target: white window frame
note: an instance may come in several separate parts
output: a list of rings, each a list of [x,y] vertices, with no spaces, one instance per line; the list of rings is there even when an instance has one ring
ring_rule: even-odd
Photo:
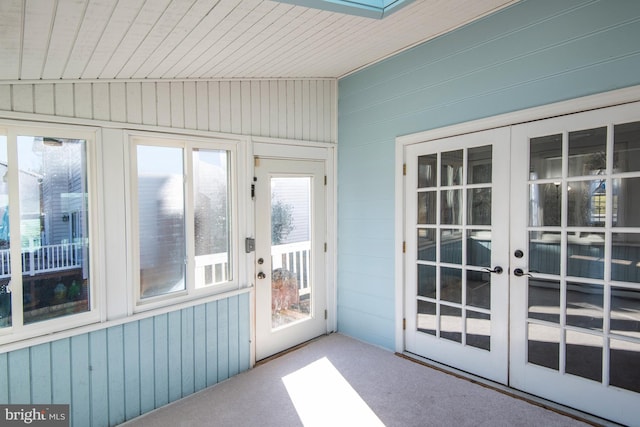
[[[131,267],[129,271],[129,278],[131,300],[130,313],[147,311],[240,289],[243,280],[240,276],[241,268],[244,264],[241,250],[240,233],[245,226],[239,210],[241,161],[244,155],[240,141],[212,138],[142,132],[129,132],[125,167],[128,172],[127,218],[131,228],[128,245],[131,255]],[[183,149],[183,157],[185,220],[186,269],[184,290],[142,299],[140,293],[140,247],[137,160],[137,149],[138,145],[179,148]],[[225,283],[196,288],[194,274],[194,258],[193,173],[192,150],[196,148],[208,150],[223,150],[229,152],[230,157],[228,175],[230,215],[229,221],[230,239],[230,271],[232,279]]]
[[[103,223],[102,186],[102,167],[97,156],[102,151],[99,128],[69,125],[43,124],[0,120],[0,133],[7,136],[7,153],[11,164],[17,164],[17,136],[44,136],[71,139],[80,139],[86,141],[86,173],[88,200],[87,205],[88,209],[89,269],[89,311],[49,319],[25,325],[23,321],[23,311],[22,302],[23,292],[21,275],[12,276],[11,282],[12,326],[0,328],[0,345],[76,328],[105,320],[104,252],[102,246],[104,240],[103,228],[98,225]],[[18,187],[18,170],[15,165],[8,169],[9,177],[10,218],[20,218]],[[21,257],[21,247],[12,247],[12,259]],[[19,231],[20,221],[11,221],[11,229]]]

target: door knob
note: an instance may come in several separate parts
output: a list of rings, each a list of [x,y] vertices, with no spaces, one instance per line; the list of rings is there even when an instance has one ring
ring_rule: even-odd
[[[529,273],[524,272],[521,268],[516,268],[514,271],[514,275],[517,277],[527,276],[530,277],[534,277]]]
[[[265,273],[261,272],[260,272],[257,274],[257,278],[260,279],[265,279],[266,277]]]
[[[485,268],[483,270],[490,273],[500,274],[503,272],[503,268],[501,266],[497,266],[493,269]]]

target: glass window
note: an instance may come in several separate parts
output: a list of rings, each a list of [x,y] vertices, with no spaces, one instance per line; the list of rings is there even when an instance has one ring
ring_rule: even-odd
[[[233,257],[232,191],[230,183],[231,150],[193,146],[186,142],[175,141],[162,145],[155,145],[153,140],[137,140],[141,142],[135,145],[137,185],[137,198],[139,294],[139,303],[153,301],[162,296],[189,296],[204,289],[219,289],[220,285],[230,284],[234,280]]]

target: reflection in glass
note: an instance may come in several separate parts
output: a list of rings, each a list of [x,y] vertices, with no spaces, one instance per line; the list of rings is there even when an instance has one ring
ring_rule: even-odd
[[[592,380],[602,382],[602,360],[603,348],[602,337],[568,330],[566,332],[566,358],[565,371],[569,374],[575,375]]]
[[[605,225],[606,203],[605,179],[585,181],[574,181],[569,183],[568,192],[567,225],[579,227],[594,226],[601,227]]]
[[[7,149],[7,139],[5,135],[0,135],[0,158],[5,160],[4,164],[0,162],[0,175],[3,177],[0,180],[0,213],[2,220],[0,224],[0,317],[0,328],[12,326],[11,295],[8,288],[10,280],[10,262],[9,219],[9,195],[8,174]]]
[[[466,274],[467,278],[466,287],[466,305],[487,309],[491,309],[491,273],[479,271],[467,271]]]
[[[528,323],[528,362],[537,365],[556,370],[560,369],[559,368],[560,329],[538,324]]]
[[[631,172],[640,170],[640,122],[635,122],[631,123],[621,124],[614,126],[614,172]]]
[[[490,344],[491,328],[490,315],[488,314],[467,310],[466,315],[466,344],[471,346],[490,351]]]
[[[475,188],[467,190],[467,223],[470,225],[491,225],[491,216],[492,188]]]
[[[481,230],[475,231],[471,230],[467,232],[467,264],[472,266],[489,267],[491,263],[491,230]]]
[[[568,176],[578,176],[597,175],[606,170],[606,153],[607,131],[606,126],[601,128],[582,130],[570,132],[568,138],[569,151],[568,156]]]
[[[611,339],[610,342],[610,376],[609,383],[610,385],[640,393],[640,343]]]
[[[310,269],[312,262],[313,254],[311,250],[311,226],[312,222],[311,213],[311,177],[278,177],[271,179],[271,235],[272,239],[271,254],[271,268],[272,328],[278,328],[310,317],[313,304],[311,300],[312,288]]]
[[[492,181],[492,145],[482,146],[483,147],[470,148],[468,151],[468,165],[467,180],[468,184],[491,183]]]
[[[440,300],[441,300],[457,303],[462,303],[462,269],[440,267]]]
[[[417,214],[418,224],[435,224],[436,222],[437,203],[436,202],[436,192],[430,191],[432,192],[421,192],[417,194],[418,198],[418,210]]]
[[[418,157],[418,188],[435,187],[437,184],[436,170],[437,170],[437,154],[432,154],[430,155],[424,155]]]
[[[417,241],[418,249],[417,247],[418,260],[427,261],[435,261],[436,257],[436,229],[417,229]]]
[[[228,167],[229,157],[227,152],[223,150],[213,150],[193,149],[193,174],[194,204],[195,288],[231,281],[231,262],[229,250],[230,235],[229,218],[229,206]]]
[[[529,271],[533,273],[560,274],[561,246],[561,234],[558,232],[541,232],[535,231],[529,233]]]
[[[440,336],[441,338],[462,343],[462,311],[460,308],[441,305],[440,308],[440,329],[441,327]]]
[[[611,300],[610,327],[611,333],[629,336],[640,339],[640,289],[616,287],[611,287]]]
[[[432,298],[436,299],[436,267],[434,266],[418,264],[417,268],[418,282],[418,295],[424,297]]]
[[[562,174],[562,134],[557,134],[530,139],[530,167],[531,179],[561,178]]]
[[[417,315],[417,327],[418,331],[426,333],[432,335],[436,335],[437,320],[436,313],[436,305],[435,303],[418,300]]]
[[[612,280],[629,282],[640,283],[640,234],[636,233],[612,233],[612,247],[611,276]]]
[[[462,225],[462,190],[445,190],[441,192],[441,214],[440,220],[441,224],[458,225]]]
[[[24,324],[90,311],[88,208],[87,204],[88,198],[86,164],[86,140],[23,136],[17,139],[20,218],[20,237],[22,245],[23,299]],[[21,243],[14,239],[14,244]]]
[[[463,164],[463,150],[455,150],[457,151],[443,152],[441,155],[441,186],[447,186],[460,185],[462,184]]]
[[[440,261],[445,263],[462,264],[462,230],[448,229],[440,229],[441,236],[440,245]]]
[[[602,330],[603,326],[603,298],[604,291],[602,285],[596,285],[576,283],[567,282],[566,303],[567,307],[566,314],[566,321],[567,325],[588,329]]]
[[[562,189],[561,182],[556,183],[538,184],[531,184],[529,189],[530,193],[529,226],[539,227],[540,226],[561,226]]]
[[[137,150],[138,196],[140,233],[140,297],[145,298],[185,290],[185,263],[186,253],[185,246],[183,149],[174,147],[163,147],[138,145]]]
[[[569,236],[567,248],[567,275],[572,276],[602,279],[604,275],[604,233],[590,233],[586,235],[578,233],[578,235],[573,236]]]
[[[560,324],[560,283],[556,281],[543,280],[537,279],[529,279],[528,288],[528,318],[543,320]]]
[[[614,225],[618,227],[640,227],[640,208],[637,203],[638,198],[637,195],[640,194],[640,178],[623,178],[619,180],[619,187],[613,189],[616,193],[614,196],[614,200],[617,210]]]

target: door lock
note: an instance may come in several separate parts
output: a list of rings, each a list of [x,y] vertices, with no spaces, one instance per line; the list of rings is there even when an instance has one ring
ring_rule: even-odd
[[[264,259],[263,258],[259,258],[257,261],[258,264],[261,265],[264,263]]]
[[[485,268],[483,270],[490,273],[501,274],[503,273],[503,269],[501,266],[497,266],[493,269]]]
[[[257,278],[260,279],[265,279],[266,277],[265,273],[264,272],[260,272],[257,274]]]

